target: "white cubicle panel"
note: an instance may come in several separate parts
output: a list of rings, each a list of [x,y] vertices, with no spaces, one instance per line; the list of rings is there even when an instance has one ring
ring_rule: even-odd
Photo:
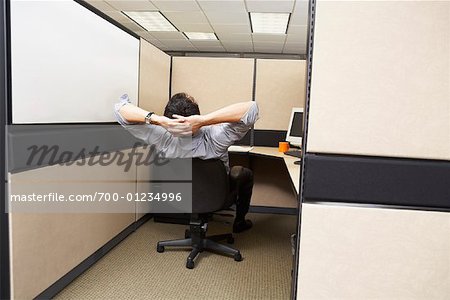
[[[57,1],[22,1],[12,0],[11,5],[12,112],[13,123],[55,123],[78,122],[110,122],[115,120],[112,109],[113,105],[123,93],[128,93],[133,101],[137,101],[138,85],[139,40],[98,16],[74,1],[65,0]]]
[[[199,104],[201,113],[205,114],[230,104],[243,101],[252,101],[254,60],[242,58],[212,58],[190,57],[174,57],[172,68],[172,95],[181,92],[186,92],[195,98]]]
[[[349,154],[450,160],[450,83],[449,79],[450,51],[450,1],[330,1],[318,0],[316,6],[314,34],[311,95],[307,152]]]

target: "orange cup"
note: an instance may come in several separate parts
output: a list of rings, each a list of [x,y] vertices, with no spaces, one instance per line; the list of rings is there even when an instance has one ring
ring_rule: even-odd
[[[283,153],[289,150],[289,143],[287,142],[279,142],[279,152],[283,152]]]

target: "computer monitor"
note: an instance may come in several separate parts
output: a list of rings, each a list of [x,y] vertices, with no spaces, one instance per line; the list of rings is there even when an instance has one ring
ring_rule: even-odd
[[[286,141],[290,142],[292,145],[296,146],[301,147],[302,143],[303,127],[303,108],[293,108],[291,114],[289,126],[286,137]]]

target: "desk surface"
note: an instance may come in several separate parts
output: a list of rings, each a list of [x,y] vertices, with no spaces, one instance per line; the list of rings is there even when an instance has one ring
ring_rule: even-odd
[[[283,153],[278,151],[278,147],[263,147],[259,146],[251,147],[231,146],[229,149],[230,152],[234,152],[247,153],[272,157],[275,157],[283,159],[285,163],[291,179],[297,193],[298,195],[299,191],[300,169],[300,165],[295,165],[294,162],[300,159],[298,158],[286,155]]]

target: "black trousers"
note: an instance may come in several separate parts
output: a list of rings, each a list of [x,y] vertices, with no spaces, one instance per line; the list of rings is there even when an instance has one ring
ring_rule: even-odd
[[[229,175],[230,191],[231,196],[233,200],[236,205],[236,217],[235,221],[240,221],[245,220],[245,215],[248,213],[251,199],[254,181],[253,177],[253,173],[250,169],[240,166],[235,166],[231,168]]]

